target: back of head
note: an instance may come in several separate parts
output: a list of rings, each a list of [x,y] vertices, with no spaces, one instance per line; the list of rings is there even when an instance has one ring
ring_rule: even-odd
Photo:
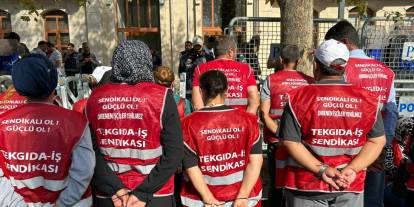
[[[211,70],[206,72],[205,72],[199,77],[199,81],[200,89],[202,90],[203,94],[203,100],[208,100],[213,99],[220,95],[224,95],[227,91],[228,87],[227,79],[224,73],[218,70]]]
[[[343,42],[345,38],[346,39],[352,44],[356,46],[359,46],[359,38],[357,30],[356,30],[352,24],[345,20],[342,20],[329,29],[325,36],[325,40],[334,39]]]
[[[231,49],[237,49],[237,44],[233,38],[228,36],[220,36],[216,38],[216,44],[214,50],[215,56],[217,57],[223,55],[225,55],[230,52],[228,51]]]
[[[57,81],[58,77],[57,71],[53,64],[49,59],[42,55],[38,54],[31,54],[26,56],[22,59],[17,62],[13,65],[12,76],[14,86],[16,90],[20,95],[35,99],[43,99],[48,97],[52,94],[55,89],[57,85]]]
[[[156,83],[163,86],[167,87],[171,87],[175,79],[175,77],[174,73],[169,67],[163,66],[158,66],[154,72],[154,78]]]
[[[128,40],[119,44],[116,48],[113,54],[112,63],[112,70],[111,81],[116,83],[120,83],[135,84],[141,82],[154,82],[152,67],[153,69],[152,57],[151,53],[148,47],[144,42],[137,40]]]
[[[295,45],[285,45],[281,51],[281,54],[280,54],[283,61],[283,63],[288,64],[292,63],[296,63],[300,58],[301,57],[301,53],[299,47]]]
[[[6,35],[4,39],[9,39],[18,40],[16,41],[20,42],[20,37],[17,33],[13,32],[10,32],[10,33]]]
[[[345,67],[349,58],[349,52],[345,44],[333,39],[323,42],[315,52],[315,60],[321,75],[328,76],[342,76],[345,71]]]
[[[39,41],[38,44],[38,46],[48,45],[48,42],[44,41]]]

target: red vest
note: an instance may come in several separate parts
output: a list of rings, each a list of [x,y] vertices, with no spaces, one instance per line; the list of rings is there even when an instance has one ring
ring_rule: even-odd
[[[0,114],[1,114],[7,111],[15,108],[25,103],[26,103],[26,97],[24,97],[18,94],[14,88],[9,88],[8,90],[0,94]]]
[[[203,73],[210,70],[220,70],[226,75],[228,83],[228,92],[227,97],[225,101],[226,105],[245,111],[248,106],[248,94],[247,87],[249,86],[248,82],[250,77],[254,75],[249,65],[247,64],[240,63],[236,61],[223,59],[216,60],[205,63],[198,66],[194,79],[198,79],[197,74],[201,75]]]
[[[282,115],[286,100],[285,99],[285,94],[291,90],[299,87],[308,85],[314,82],[313,78],[302,73],[297,71],[288,71],[282,70],[270,75],[268,78],[269,83],[271,100],[270,117],[276,121],[274,122],[279,122],[280,118]],[[279,141],[277,137],[265,127],[264,130],[264,140],[267,144],[269,142],[274,143]]]
[[[83,99],[82,99],[73,104],[72,109],[74,111],[78,112],[82,114],[84,114],[84,111],[88,100],[89,99],[85,98]]]
[[[380,97],[380,101],[382,105],[385,105],[388,101],[390,94],[391,89],[394,79],[394,72],[390,69],[384,64],[376,60],[370,59],[350,58],[347,64],[345,71],[346,81],[354,85],[367,89],[375,94]]]
[[[376,120],[378,105],[376,96],[368,91],[349,84],[321,84],[317,85],[310,85],[294,90],[289,93],[289,103],[293,113],[301,129],[303,143],[319,161],[328,165],[339,169],[343,168],[353,160],[359,153],[366,142],[366,135],[372,128]],[[311,172],[305,169],[301,165],[288,158],[286,170],[286,178],[285,187],[289,189],[304,191],[333,192],[329,185],[319,179]],[[363,192],[365,176],[365,171],[362,171],[357,174],[356,179],[345,192]]]
[[[181,98],[180,98],[178,103],[177,104],[178,113],[181,119],[183,119],[185,117],[185,113],[186,103],[185,99]]]
[[[36,203],[43,205],[54,204],[63,190],[67,187],[68,174],[71,163],[71,157],[75,146],[79,141],[87,125],[86,119],[79,114],[53,105],[38,103],[28,103],[16,109],[4,114],[0,119],[0,128],[2,133],[0,133],[0,164],[1,170],[14,187],[16,192],[23,197],[25,202],[30,205]],[[78,204],[82,204],[82,206],[92,206],[92,199],[89,189]]]
[[[158,162],[162,154],[162,148],[160,138],[162,127],[162,113],[168,89],[153,83],[140,83],[135,85],[121,84],[107,84],[93,91],[87,103],[86,109],[87,117],[91,124],[91,128],[95,132],[98,146],[109,166],[119,177],[127,188],[133,189],[140,185]],[[173,194],[173,175],[168,182],[154,195],[156,196],[164,196]]]
[[[414,161],[409,159],[407,163],[407,171],[409,174],[409,178],[407,182],[406,181],[406,186],[408,190],[413,191],[414,191]],[[407,143],[406,148],[406,153],[404,154],[408,154],[410,153],[410,149],[409,149],[413,141],[412,139]]]
[[[235,109],[230,110],[210,111],[202,111],[196,112],[184,118],[183,123],[184,142],[187,147],[197,155],[199,161],[198,165],[211,192],[220,201],[233,201],[236,197],[239,191],[243,179],[243,175],[247,165],[250,151],[253,145],[259,141],[260,134],[257,122],[257,117]],[[204,206],[200,196],[189,180],[184,182],[181,193],[181,199],[184,206]],[[261,192],[261,181],[259,178],[250,195],[249,206],[260,206]]]

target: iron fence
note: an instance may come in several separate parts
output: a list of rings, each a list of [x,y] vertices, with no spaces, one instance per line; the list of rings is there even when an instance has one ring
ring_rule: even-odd
[[[398,96],[414,95],[414,18],[408,18],[397,19],[387,18],[372,18],[366,20],[361,30],[361,43],[367,55],[384,63],[393,70],[396,76],[395,81],[395,85]]]

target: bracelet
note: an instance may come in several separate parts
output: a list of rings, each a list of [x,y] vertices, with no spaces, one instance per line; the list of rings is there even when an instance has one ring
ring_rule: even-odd
[[[129,192],[124,194],[120,196],[119,196],[115,194],[115,195],[117,199],[120,199],[125,196],[129,194]],[[114,200],[113,198],[112,200]]]
[[[323,176],[323,175],[329,168],[329,166],[325,164],[322,164],[320,169],[316,175],[319,179]]]
[[[234,200],[248,200],[250,198],[237,198]]]

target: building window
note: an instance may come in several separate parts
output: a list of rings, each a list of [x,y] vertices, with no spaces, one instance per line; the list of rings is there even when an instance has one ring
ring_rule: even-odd
[[[358,7],[355,7],[350,10],[349,11],[348,17],[348,21],[354,25],[354,27],[359,28],[363,26],[364,22],[364,16],[368,18],[375,17],[375,13],[372,9],[368,8],[367,7],[366,13],[365,15],[361,15]]]
[[[409,8],[406,10],[406,17],[409,17],[413,18],[414,16],[414,6]]]
[[[60,10],[52,10],[54,11],[49,11],[43,14],[45,26],[45,36],[46,40],[54,44],[55,44],[56,48],[62,51],[63,49],[64,51],[67,47],[68,43],[70,43],[69,29],[68,20],[68,14]]]
[[[0,39],[3,39],[5,36],[7,34],[11,32],[12,32],[11,20],[10,15],[8,12],[1,10],[0,11]]]
[[[204,0],[203,3],[202,7],[203,17],[203,34],[208,35],[215,35],[222,34],[222,21],[220,9],[222,2],[222,0]]]
[[[219,35],[223,34],[223,28],[227,27],[230,21],[233,17],[237,17],[246,16],[246,0],[202,0],[202,12],[203,32],[204,36]]]
[[[161,46],[160,33],[159,0],[119,0],[118,3],[118,33],[120,40],[129,39],[136,39],[141,40],[145,42],[152,48],[159,51]]]

